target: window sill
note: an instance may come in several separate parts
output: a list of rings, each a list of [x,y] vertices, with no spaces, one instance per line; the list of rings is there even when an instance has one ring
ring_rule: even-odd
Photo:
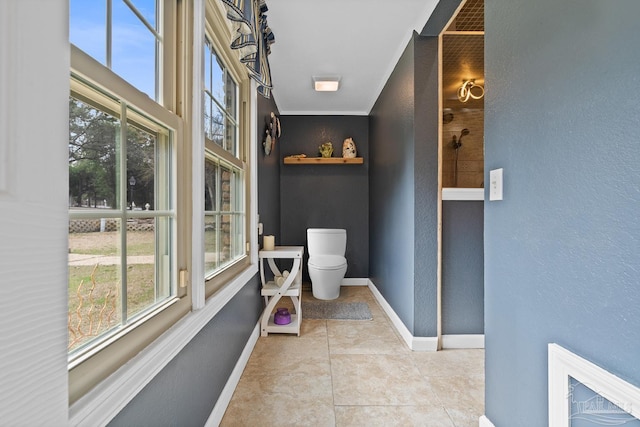
[[[81,426],[105,425],[114,417],[182,350],[251,279],[258,271],[257,264],[251,264],[238,276],[218,291],[216,295],[207,300],[203,308],[188,314],[138,355],[72,405],[69,410],[69,424]]]

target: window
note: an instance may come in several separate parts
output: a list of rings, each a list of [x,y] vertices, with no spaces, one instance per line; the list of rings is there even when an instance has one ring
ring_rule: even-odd
[[[170,0],[116,0],[92,1],[70,0],[71,90],[69,101],[69,271],[68,295],[69,365],[70,404],[75,401],[159,336],[190,310],[189,287],[179,287],[178,270],[188,262],[181,241],[189,224],[179,215],[187,197],[176,191],[185,174],[178,161],[182,137],[182,119],[175,114],[175,94],[162,88],[176,87],[174,71],[176,52],[169,54],[174,45],[177,2]]]
[[[240,97],[241,89],[233,75],[233,70],[227,66],[216,50],[211,37],[205,37],[204,46],[204,123],[205,145],[205,276],[208,280],[207,291],[208,295],[225,281],[215,279],[223,272],[222,276],[225,280],[235,269],[230,267],[239,264],[237,269],[245,265],[240,260],[247,260],[245,231],[246,227],[246,181],[245,164],[242,159],[244,153],[243,144],[243,125],[240,118]]]
[[[174,250],[173,235],[175,216],[172,179],[173,131],[128,106],[125,102],[111,97],[74,79],[69,104],[70,113],[69,124],[69,351],[72,358],[130,324],[176,295],[174,276]]]
[[[162,50],[161,22],[158,18],[162,11],[159,6],[162,0],[70,0],[70,42],[156,101],[161,102],[160,83],[161,78]]]

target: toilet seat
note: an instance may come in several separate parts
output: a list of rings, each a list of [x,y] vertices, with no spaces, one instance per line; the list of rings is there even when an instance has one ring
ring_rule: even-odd
[[[346,258],[338,255],[315,255],[309,258],[307,265],[310,267],[322,270],[338,270],[345,267],[347,264]]]

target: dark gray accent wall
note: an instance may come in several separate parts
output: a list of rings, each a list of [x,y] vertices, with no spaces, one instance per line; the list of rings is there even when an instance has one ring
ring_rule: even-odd
[[[263,305],[259,290],[259,278],[257,274],[194,338],[110,423],[109,426],[147,426],[151,427],[170,426],[203,426],[210,415],[258,320]]]
[[[273,97],[267,99],[258,95],[257,111],[258,111],[257,121],[258,147],[257,157],[258,163],[258,212],[264,228],[263,234],[268,235],[274,235],[276,242],[280,242],[280,168],[281,162],[280,149],[281,145],[280,140],[276,143],[269,155],[265,154],[264,144],[266,134],[265,131],[268,127],[271,117],[272,112],[279,116],[278,108]],[[262,248],[262,236],[259,236],[259,243]]]
[[[281,120],[282,126],[282,134],[280,152],[282,157],[294,154],[305,154],[310,157],[318,157],[318,147],[321,143],[331,141],[334,148],[333,157],[342,157],[342,143],[348,137],[352,137],[357,147],[357,155],[364,158],[364,164],[312,165],[281,165],[280,207],[281,217],[281,240],[275,244],[307,246],[306,228],[343,228],[347,230],[347,244],[346,255],[348,266],[345,278],[369,278],[369,259],[368,255],[369,239],[369,140],[367,116],[283,116]],[[304,280],[308,281],[308,270],[304,268]],[[305,260],[308,255],[305,249]]]
[[[419,37],[414,34],[370,113],[371,156],[370,177],[370,278],[413,336],[437,336],[437,274],[438,150],[438,112],[437,37]]]
[[[547,343],[555,342],[640,387],[640,220],[640,106],[635,91],[640,73],[640,3],[635,0],[563,2],[552,0],[496,0],[485,3],[486,116],[485,121],[485,182],[489,182],[489,170],[504,167],[504,200],[485,203],[485,275],[486,415],[497,426],[547,426]]]
[[[483,240],[484,214],[483,201],[443,201],[442,224],[442,335],[461,334],[484,334],[484,244]]]

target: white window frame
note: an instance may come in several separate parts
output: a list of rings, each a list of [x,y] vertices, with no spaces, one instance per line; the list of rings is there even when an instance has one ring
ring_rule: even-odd
[[[257,85],[252,80],[248,89],[248,103],[249,149],[248,153],[249,173],[248,177],[250,206],[247,214],[250,224],[246,234],[250,238],[251,264],[209,299],[205,299],[204,266],[204,197],[194,197],[192,201],[190,274],[191,282],[192,312],[186,315],[152,344],[143,349],[140,353],[72,405],[69,411],[69,424],[83,426],[105,425],[114,417],[170,362],[189,344],[192,340],[258,272],[257,194]],[[184,56],[186,64],[191,64],[193,68],[185,67],[185,74],[193,86],[185,90],[184,100],[191,99],[190,103],[185,105],[191,112],[188,132],[191,136],[190,159],[191,165],[191,190],[194,195],[204,195],[204,157],[205,153],[202,98],[190,94],[201,94],[203,89],[202,74],[202,58],[205,21],[205,5],[209,0],[193,0],[186,3],[190,12],[196,19],[188,24],[192,29],[187,29],[193,49]],[[226,12],[219,8],[214,15],[226,26]],[[256,340],[260,329],[255,328]],[[225,405],[221,396],[221,408]]]

